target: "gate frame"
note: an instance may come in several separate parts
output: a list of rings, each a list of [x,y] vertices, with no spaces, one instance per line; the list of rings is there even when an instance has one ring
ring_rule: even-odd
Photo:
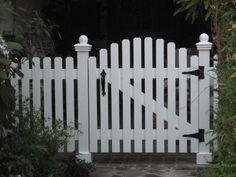
[[[75,51],[77,52],[78,82],[78,106],[79,128],[80,132],[78,138],[79,136],[79,153],[78,158],[83,159],[88,162],[92,162],[92,156],[90,150],[90,136],[89,132],[90,127],[89,122],[89,65],[89,52],[91,51],[92,45],[88,44],[88,37],[82,34],[79,38],[79,43],[74,45]],[[199,129],[204,129],[206,133],[205,134],[205,142],[199,142],[199,152],[196,154],[197,164],[208,164],[212,159],[212,155],[210,151],[209,145],[208,143],[211,137],[208,132],[210,129],[210,115],[209,108],[204,105],[199,104],[199,108],[198,112],[199,117],[198,122],[199,120]],[[200,42],[199,41],[196,45],[198,51],[199,65],[205,66],[205,70],[209,70],[210,64],[210,51],[213,43],[209,42],[209,37],[206,33],[202,33],[199,38]],[[210,85],[206,82],[209,82],[209,76],[206,76],[205,79],[199,80],[199,103],[205,103],[207,102],[210,106],[210,100],[201,92],[206,90],[205,86]]]

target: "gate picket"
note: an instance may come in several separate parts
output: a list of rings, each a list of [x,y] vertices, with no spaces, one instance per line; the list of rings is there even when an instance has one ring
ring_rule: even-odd
[[[152,58],[153,60],[152,51],[152,46],[153,46],[152,42],[152,38],[145,38],[144,46],[145,48],[144,52],[145,64],[145,69],[144,73],[145,77],[145,96],[144,100],[145,110],[145,152],[153,152],[153,107],[152,84]]]
[[[112,140],[112,152],[120,152],[120,144],[119,133],[120,117],[119,104],[120,106],[119,99],[119,86],[120,82],[119,73],[119,63],[118,48],[118,44],[113,44],[115,43],[111,44],[111,86],[111,100],[112,100],[111,104],[112,108],[111,107],[112,125],[112,136],[111,134]]]
[[[191,106],[191,111],[190,115],[191,119],[191,125],[189,130],[189,133],[194,133],[198,132],[199,127],[198,126],[198,118],[199,116],[198,111],[194,111],[197,110],[199,110],[199,105],[198,101],[199,93],[198,82],[198,77],[191,75],[190,78],[190,88],[191,102],[190,100]],[[198,69],[199,64],[198,63],[198,58],[197,56],[193,56],[190,58],[191,64],[191,70],[195,70]],[[199,139],[191,138],[191,152],[198,152],[198,140]]]
[[[185,72],[189,70],[189,68],[187,68],[187,51],[185,48],[181,48],[179,51],[179,117],[178,121],[179,133],[179,152],[187,152],[187,139],[181,135],[186,134],[185,129],[187,128],[186,125],[182,124],[180,121],[180,119],[185,122],[187,122],[187,75],[181,73],[184,72]]]
[[[134,152],[142,152],[142,112],[140,104],[141,102],[141,94],[140,96],[141,88],[141,77],[142,79],[141,70],[141,50],[142,52],[141,45],[141,39],[139,38],[135,38],[133,42],[133,46],[134,52],[133,50],[134,62],[134,74],[133,72],[134,80],[134,85],[133,89],[134,99]]]
[[[131,152],[131,141],[132,137],[131,128],[131,109],[130,96],[131,98],[130,91],[130,48],[130,41],[128,40],[123,40],[122,43],[122,65],[123,63],[122,72],[122,82],[123,100],[123,143],[123,151],[126,152]]]
[[[106,93],[104,96],[100,94],[100,101],[101,119],[101,152],[108,152],[109,150],[108,145],[109,147],[108,140],[109,142],[108,125],[108,83],[107,74],[106,76],[105,89]],[[108,74],[107,68],[108,64],[107,65],[108,54],[106,49],[102,49],[101,51],[100,49],[100,72],[99,72],[100,74],[103,70]],[[100,83],[101,85],[101,82]]]
[[[173,43],[169,43],[167,46],[167,60],[168,72],[167,76],[168,76],[167,80],[168,88],[168,114],[167,118],[168,122],[168,152],[175,152],[176,150],[176,136],[177,132],[176,127],[176,116],[175,109],[176,101],[175,90],[176,86],[175,79],[175,75],[174,71],[175,67],[175,44]]]
[[[164,108],[164,79],[166,76],[166,72],[162,70],[164,70],[164,40],[160,39],[157,39],[156,42],[156,87],[156,122],[157,126],[156,135],[156,145],[157,143],[156,151],[159,152],[165,152],[164,145],[164,140],[165,140],[167,136],[166,132],[164,128],[164,119],[165,121],[167,116],[167,112],[166,109],[162,109]]]

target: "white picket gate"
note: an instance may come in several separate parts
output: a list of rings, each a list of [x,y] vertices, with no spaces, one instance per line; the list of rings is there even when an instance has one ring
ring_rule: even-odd
[[[54,58],[54,68],[52,69],[50,58],[44,58],[40,68],[40,58],[33,58],[34,66],[30,70],[28,61],[22,65],[22,71],[25,75],[23,79],[17,78],[12,81],[18,91],[25,96],[32,97],[34,108],[44,107],[44,117],[53,117],[63,120],[67,125],[74,126],[74,136],[68,142],[66,150],[70,152],[76,149],[77,144],[81,158],[91,161],[91,153],[96,152],[106,153],[110,152],[115,153],[119,152],[126,153],[184,153],[189,152],[197,154],[197,164],[204,164],[211,160],[211,153],[208,143],[211,138],[210,129],[210,113],[212,103],[212,86],[216,81],[214,66],[210,66],[210,51],[212,43],[208,42],[207,34],[202,34],[197,44],[198,56],[188,56],[185,48],[177,50],[174,43],[168,43],[166,53],[164,42],[161,38],[154,41],[150,38],[141,39],[136,37],[133,41],[123,40],[121,46],[112,43],[109,51],[101,48],[98,59],[88,56],[92,46],[87,43],[87,36],[80,36],[80,43],[74,46],[77,53],[77,67],[76,69],[72,58],[65,58],[65,68],[62,67],[62,58]],[[188,134],[194,134],[200,138],[190,138]],[[184,73],[194,71],[198,76]],[[47,125],[52,126],[52,121],[47,121]],[[81,132],[78,134],[78,127]]]

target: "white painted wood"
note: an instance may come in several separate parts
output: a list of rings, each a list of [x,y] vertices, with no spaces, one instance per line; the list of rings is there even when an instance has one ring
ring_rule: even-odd
[[[187,51],[185,48],[181,48],[179,51],[179,116],[178,121],[179,135],[178,140],[179,138],[179,152],[183,152],[183,153],[187,152],[187,139],[182,135],[188,133],[184,130],[186,130],[186,125],[180,123],[180,119],[183,121],[187,122],[187,75],[181,73],[188,71],[189,71],[189,68],[187,68]]]
[[[74,67],[73,58],[69,57],[67,57],[66,60],[66,116],[67,126],[72,127],[73,127],[74,130],[75,121],[74,112],[75,114],[74,105],[74,84],[73,71]],[[75,136],[72,132],[72,134],[68,141],[67,146],[67,152],[73,152],[75,149]]]
[[[89,115],[90,135],[90,152],[98,152],[98,148],[97,141],[98,141],[97,134],[98,129],[97,125],[98,121],[97,108],[97,83],[96,78],[97,80],[96,73],[96,58],[94,57],[90,57],[89,60]]]
[[[45,126],[52,128],[52,86],[51,82],[52,80],[51,76],[52,72],[51,65],[51,59],[49,58],[44,58],[43,65],[43,81],[44,99],[44,110]]]
[[[139,103],[141,103],[141,94],[140,96],[141,88],[141,74],[140,70],[141,66],[141,43],[141,39],[139,38],[135,38],[133,41],[133,46],[134,52],[133,50],[134,62],[134,91],[133,89],[134,93],[134,151],[137,152],[142,152],[142,141],[141,137],[142,123],[142,119],[141,114],[142,116],[141,108],[142,108]]]
[[[112,152],[120,152],[120,140],[118,135],[120,122],[119,105],[120,105],[119,100],[119,86],[120,82],[119,67],[118,44],[113,43],[112,45],[111,43],[111,94],[112,106],[111,110],[112,118]]]
[[[54,89],[55,95],[55,117],[58,121],[59,120],[63,121],[63,98],[62,81],[62,58],[58,57],[56,58],[55,59],[55,68],[54,72],[55,82],[55,91]]]
[[[168,86],[168,152],[175,152],[176,150],[176,123],[175,106],[176,103],[175,98],[175,78],[173,74],[173,70],[171,70],[175,68],[175,44],[173,43],[168,43],[167,48],[167,57],[168,75],[168,82],[167,80]]]
[[[98,152],[97,140],[101,139],[101,152],[109,152],[108,140],[112,139],[112,152],[120,152],[120,140],[123,140],[123,148],[124,152],[131,152],[131,139],[134,139],[134,152],[142,152],[142,140],[145,140],[145,152],[152,152],[154,138],[157,142],[157,152],[164,152],[164,140],[168,140],[168,152],[175,152],[176,149],[175,144],[177,138],[180,142],[180,152],[187,152],[187,138],[183,138],[182,135],[197,132],[199,127],[205,129],[205,132],[209,131],[209,109],[210,104],[209,91],[210,79],[207,73],[205,79],[198,81],[197,76],[183,75],[183,71],[198,69],[198,60],[196,56],[192,57],[191,68],[187,68],[186,63],[186,49],[181,49],[179,53],[179,61],[180,69],[175,68],[175,47],[174,43],[168,44],[167,58],[168,60],[168,68],[164,68],[164,41],[160,39],[156,40],[156,59],[157,67],[152,69],[152,38],[146,38],[144,48],[145,52],[142,56],[141,38],[135,38],[133,44],[134,68],[130,68],[130,44],[129,40],[122,41],[122,62],[123,68],[118,68],[118,44],[111,44],[111,69],[107,68],[107,50],[100,50],[100,69],[96,69],[96,58],[92,56],[88,62],[91,46],[86,42],[87,38],[82,36],[80,40],[81,44],[76,44],[75,48],[78,53],[78,70],[73,70],[73,65],[72,58],[66,58],[66,70],[62,69],[62,65],[61,58],[55,58],[55,70],[51,69],[51,63],[50,58],[45,58],[43,62],[44,69],[39,69],[39,60],[35,62],[35,66],[30,70],[28,61],[22,65],[22,70],[25,76],[22,80],[22,89],[23,99],[29,98],[31,91],[33,91],[33,103],[35,107],[39,109],[41,105],[41,96],[40,79],[43,79],[44,111],[44,117],[52,117],[52,110],[51,79],[55,79],[55,100],[56,118],[63,120],[63,109],[62,80],[66,78],[67,126],[70,122],[74,122],[74,79],[78,78],[78,86],[79,128],[82,132],[79,136],[79,152],[83,155],[91,159],[90,152]],[[211,157],[207,143],[210,139],[210,134],[205,134],[206,141],[198,146],[198,140],[191,138],[191,152],[198,152],[197,157],[197,163],[206,163]],[[106,96],[100,95],[101,100],[101,130],[97,128],[97,99],[96,80],[101,78],[100,74],[104,69],[106,73]],[[196,45],[199,51],[199,65],[205,66],[205,72],[210,72],[209,61],[209,52],[211,43],[207,42],[206,34],[202,36],[201,42]],[[187,121],[187,78],[191,78],[191,126]],[[108,83],[111,83],[112,113],[112,129],[108,130]],[[123,91],[123,130],[119,130],[119,90]],[[176,104],[175,99],[176,96],[175,79],[179,77],[179,112],[180,116],[177,116],[175,109]],[[168,109],[164,107],[164,78],[168,78]],[[134,130],[131,129],[130,111],[130,98],[134,98]],[[152,99],[152,79],[156,77],[156,101]],[[72,137],[67,147],[68,151],[73,151],[76,137]],[[142,130],[142,105],[145,105],[145,130]],[[153,112],[157,120],[157,130],[153,130]],[[141,90],[141,79],[145,79],[145,94]],[[141,68],[141,57],[145,56],[145,68]],[[164,121],[168,120],[168,129],[164,130]],[[30,79],[33,79],[33,90],[29,88]],[[51,119],[44,124],[52,127],[52,121]],[[130,83],[130,78],[134,78],[134,87]],[[18,83],[15,79],[12,83]],[[88,70],[88,64],[89,63],[89,73]]]
[[[101,80],[100,81],[100,92],[101,90],[100,97],[101,115],[101,151],[103,152],[107,152],[109,151],[108,136],[108,77],[107,77],[109,73],[107,70],[107,61],[108,57],[107,50],[105,49],[101,49],[100,52],[100,74],[103,70],[107,73],[106,77],[105,88],[106,93],[103,97],[102,93]]]
[[[190,75],[190,79],[191,85],[190,84],[191,99],[190,104],[191,102],[191,111],[190,115],[191,119],[191,126],[192,127],[188,128],[188,133],[186,134],[190,134],[198,132],[199,127],[198,124],[199,114],[197,110],[199,110],[199,105],[198,101],[199,95],[199,84],[198,86],[199,81],[198,77],[193,75]],[[198,69],[198,58],[197,56],[193,56],[190,58],[191,62],[191,69],[189,70],[194,70]],[[192,138],[191,139],[191,152],[198,152],[198,139]],[[200,104],[202,104],[201,102]]]
[[[35,110],[39,111],[41,107],[41,92],[40,87],[41,89],[40,78],[41,73],[40,66],[40,58],[36,58],[36,57],[32,59],[32,60],[34,64],[32,67],[32,73],[33,89],[33,106]],[[40,112],[39,113],[40,115]]]
[[[199,151],[197,155],[197,163],[200,164],[205,164],[209,162],[207,161],[211,161],[211,155],[210,148],[208,143],[210,139],[210,134],[208,133],[210,129],[210,110],[209,112],[210,107],[209,88],[210,82],[209,75],[205,73],[205,78],[201,80],[199,80],[199,128],[204,129],[205,131],[205,142],[203,142],[199,143]],[[206,34],[201,34],[200,37],[200,42],[196,44],[199,52],[199,66],[203,66],[205,67],[205,71],[207,71],[211,68],[209,67],[210,61],[210,52],[212,45],[212,43],[208,42],[209,36]]]
[[[31,77],[31,70],[29,68],[29,62],[28,60],[26,61],[22,64],[22,69],[21,67],[23,74],[24,72],[24,77],[22,79],[22,102],[23,102],[30,98],[30,90],[29,86]]]
[[[145,38],[145,42],[144,47],[145,47],[144,51],[145,63],[145,96],[144,100],[145,108],[145,152],[153,152],[153,140],[154,138],[152,133],[153,125],[153,87],[152,82],[153,84],[152,78],[152,74],[151,72],[153,56],[152,53],[152,46],[153,46],[152,42],[152,38]]]
[[[54,75],[55,81],[55,86],[54,90],[55,94],[55,119],[63,122],[63,94],[62,77],[62,58],[58,57],[56,57],[54,61],[55,63]],[[64,147],[62,147],[58,150],[61,152],[64,151]]]
[[[163,78],[160,74],[164,67],[164,42],[162,39],[158,39],[157,41],[156,39],[156,65],[157,65],[155,73],[156,73],[156,101],[157,99],[155,106],[156,104],[156,112],[155,110],[157,117],[156,115],[157,124],[156,137],[157,147],[156,151],[159,152],[163,152],[165,151],[164,146],[164,142],[165,138],[163,137],[167,137],[167,133],[165,133],[164,126],[164,121],[166,118],[167,114],[167,110],[168,109],[164,108],[164,78],[166,74],[166,72],[164,72],[164,76]]]
[[[79,143],[78,147],[80,155],[80,158],[86,160],[87,162],[91,162],[91,154],[89,150],[89,99],[89,95],[88,90],[89,92],[88,77],[89,79],[88,72],[88,65],[89,53],[91,50],[91,45],[86,42],[88,42],[88,38],[84,35],[83,35],[79,37],[79,43],[74,45],[75,51],[77,51],[77,58],[78,70],[77,74],[78,82],[78,112],[79,132],[80,130],[79,137]]]
[[[123,100],[123,138],[122,136],[123,142],[123,151],[126,152],[131,152],[131,141],[132,137],[131,128],[131,112],[130,97],[131,99],[130,92],[130,49],[130,41],[128,40],[123,40],[122,43],[122,62],[123,66],[122,73],[122,82]]]

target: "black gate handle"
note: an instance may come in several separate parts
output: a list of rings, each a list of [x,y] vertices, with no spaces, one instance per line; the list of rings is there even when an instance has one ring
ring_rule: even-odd
[[[106,72],[103,70],[100,75],[101,75],[101,84],[102,90],[102,94],[104,97],[106,93],[105,90],[105,80]]]

